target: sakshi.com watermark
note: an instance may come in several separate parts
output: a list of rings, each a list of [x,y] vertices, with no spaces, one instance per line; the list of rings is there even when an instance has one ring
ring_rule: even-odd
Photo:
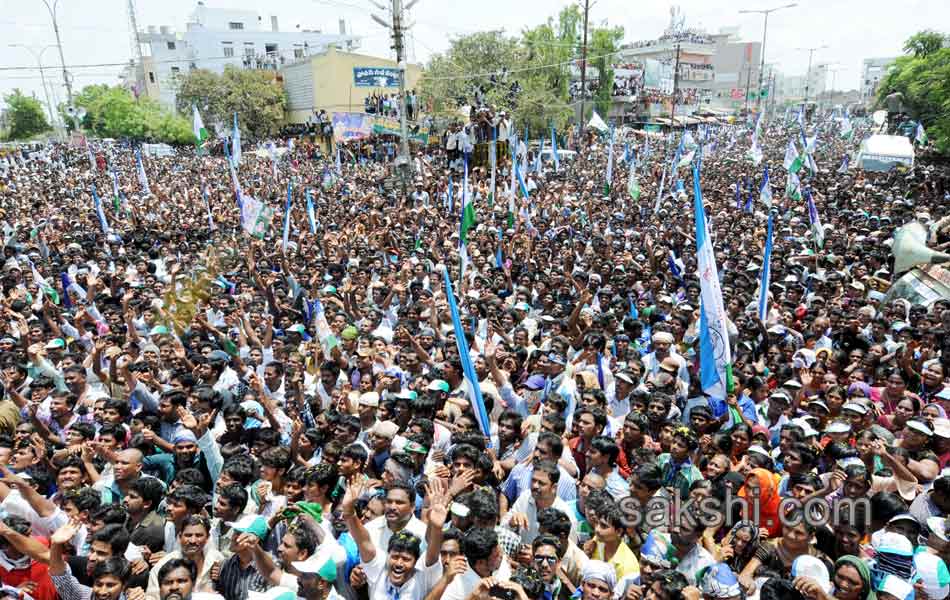
[[[782,498],[775,514],[764,515],[758,495],[740,497],[727,490],[724,498],[708,497],[682,499],[675,493],[651,497],[644,506],[636,497],[626,497],[619,502],[624,520],[623,526],[641,528],[648,530],[673,524],[700,524],[708,528],[730,527],[739,521],[751,521],[759,526],[770,527],[775,524],[769,521],[777,518],[780,525],[794,527],[803,523],[810,528],[851,526],[867,528],[871,523],[871,506],[868,498],[837,498],[830,501],[822,497],[815,497],[804,501],[792,496]]]

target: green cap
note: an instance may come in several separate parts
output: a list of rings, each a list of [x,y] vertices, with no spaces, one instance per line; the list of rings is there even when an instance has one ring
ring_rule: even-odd
[[[359,335],[359,331],[354,325],[349,325],[341,331],[341,335],[342,339],[349,341],[356,339]]]
[[[268,531],[267,523],[264,517],[252,515],[245,515],[236,521],[225,523],[236,531],[243,533],[249,533],[253,534],[263,541],[266,538]]]
[[[167,327],[162,325],[157,325],[150,330],[148,336],[162,335],[168,335],[169,331]]]

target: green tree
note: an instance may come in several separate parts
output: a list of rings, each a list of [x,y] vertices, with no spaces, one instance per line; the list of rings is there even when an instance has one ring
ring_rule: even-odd
[[[18,89],[14,89],[12,93],[4,96],[4,101],[7,105],[6,112],[6,120],[9,126],[7,137],[14,140],[26,139],[47,131],[51,130],[40,101],[25,95]]]
[[[611,65],[615,58],[618,45],[623,38],[624,29],[620,26],[612,28],[606,27],[593,29],[588,54],[591,58],[590,63],[597,69],[600,84],[594,97],[594,106],[600,115],[604,117],[608,115],[611,103],[614,72]]]
[[[192,104],[197,105],[207,126],[218,124],[229,127],[234,112],[238,114],[241,131],[253,137],[261,138],[275,135],[284,121],[286,102],[286,94],[272,71],[245,69],[226,66],[223,74],[219,75],[207,70],[194,70],[180,77],[178,81],[177,107],[180,113],[190,116]]]
[[[878,102],[882,103],[889,94],[899,92],[903,94],[905,105],[909,114],[924,125],[931,142],[940,153],[950,154],[950,88],[950,48],[940,47],[933,49],[932,44],[933,39],[944,39],[943,35],[925,30],[909,38],[904,49],[909,55],[897,59],[881,82],[878,93]]]
[[[129,138],[137,140],[184,144],[192,142],[191,126],[188,120],[161,107],[159,103],[149,98],[136,98],[126,89],[118,86],[112,87],[105,85],[91,85],[82,89],[74,98],[74,104],[83,107],[87,111],[82,123],[83,127],[102,137],[117,138]]]
[[[904,52],[912,55],[918,58],[926,57],[941,49],[948,37],[943,34],[932,30],[923,30],[908,38],[903,47]]]

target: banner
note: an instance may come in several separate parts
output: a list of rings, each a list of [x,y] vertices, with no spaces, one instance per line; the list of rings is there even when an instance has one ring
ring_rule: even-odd
[[[359,87],[373,87],[377,88],[386,87],[398,87],[400,79],[400,69],[392,67],[354,67],[353,72],[354,86]]]
[[[335,141],[346,141],[366,138],[372,135],[388,135],[401,136],[401,127],[398,119],[379,116],[363,113],[345,113],[341,112],[332,114],[332,122]],[[420,127],[414,131],[410,130],[409,139],[423,144],[438,143],[438,139],[430,138],[429,129]]]
[[[269,227],[275,211],[253,197],[244,195],[246,196],[242,196],[243,206],[243,221],[242,225],[245,232],[252,237],[259,239],[263,239]]]

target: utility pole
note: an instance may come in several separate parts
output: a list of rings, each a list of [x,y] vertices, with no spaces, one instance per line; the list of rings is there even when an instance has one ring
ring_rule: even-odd
[[[670,117],[670,122],[671,132],[675,125],[675,111],[677,103],[677,96],[679,76],[678,69],[679,71],[681,43],[680,40],[677,40],[676,47],[676,51],[673,76],[673,90]]]
[[[135,0],[128,0],[129,24],[130,30],[131,58],[135,62],[134,70],[136,89],[140,81],[144,83],[144,72],[143,57],[139,41]]]
[[[748,114],[750,90],[751,82],[751,77],[753,66],[750,60],[748,64],[747,76],[746,85],[745,104],[744,111]]]
[[[762,44],[760,52],[761,56],[758,83],[759,93],[757,94],[756,107],[758,108],[761,103],[761,92],[763,84],[765,58],[766,40],[769,14],[779,10],[796,7],[798,3],[793,3],[768,9],[758,10],[740,10],[739,13],[744,14],[755,13],[764,15],[764,20]]]
[[[810,84],[810,77],[814,52],[818,50],[828,48],[827,44],[818,47],[806,48],[798,48],[797,50],[809,52],[809,58],[808,67],[805,84],[805,92],[803,104],[807,104],[809,98]]]
[[[585,126],[585,110],[586,88],[587,55],[588,47],[588,20],[589,16],[590,0],[584,0],[583,38],[581,72],[581,93],[579,123],[579,138],[582,138]]]
[[[52,0],[52,5],[49,0],[43,0],[51,16],[53,26],[60,58],[64,83],[67,91],[68,105],[72,106],[72,88],[70,79],[66,68],[61,40],[58,25],[56,13],[57,4],[59,0]]]

